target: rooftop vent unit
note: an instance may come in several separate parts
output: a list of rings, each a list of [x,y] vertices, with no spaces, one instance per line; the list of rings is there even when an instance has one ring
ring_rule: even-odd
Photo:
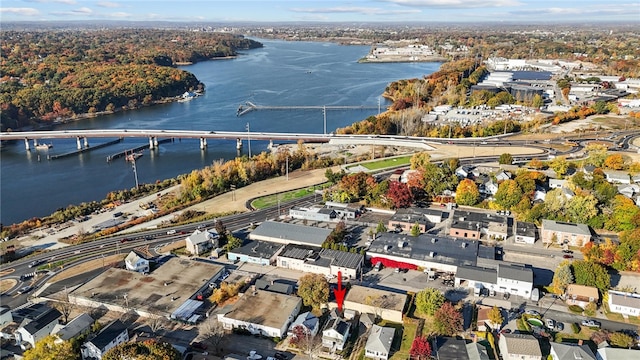
[[[466,242],[462,242],[461,244],[461,248],[466,248],[467,247],[467,243]]]
[[[386,245],[385,244],[384,249],[385,252],[391,249],[391,245]]]
[[[398,240],[398,247],[400,248],[404,248],[405,243],[404,240]]]
[[[436,238],[431,238],[431,243],[434,243],[435,244],[437,240]]]
[[[435,252],[431,251],[429,254],[430,257],[433,258],[435,257]]]

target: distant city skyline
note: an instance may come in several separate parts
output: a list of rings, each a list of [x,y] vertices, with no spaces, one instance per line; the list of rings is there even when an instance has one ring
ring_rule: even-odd
[[[640,0],[632,0],[437,0],[295,0],[236,1],[202,0],[51,0],[2,0],[0,11],[0,21],[85,21],[110,20],[143,21],[210,22],[272,22],[276,23],[293,22],[356,22],[367,23],[382,22],[399,23],[403,22],[444,23],[485,23],[496,22],[529,24],[542,23],[609,22],[640,23]]]

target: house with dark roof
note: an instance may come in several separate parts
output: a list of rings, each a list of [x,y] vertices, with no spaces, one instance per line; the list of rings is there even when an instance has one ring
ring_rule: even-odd
[[[412,228],[417,224],[420,230],[420,233],[424,233],[427,229],[431,227],[429,222],[425,217],[420,214],[414,213],[405,209],[399,209],[388,221],[387,226],[389,229],[398,230],[406,233],[410,233]]]
[[[366,253],[372,264],[379,262],[386,267],[395,267],[411,269],[420,268],[455,273],[458,266],[475,266],[477,262],[479,243],[475,241],[423,234],[417,237],[409,236],[405,234],[381,233],[372,243]]]
[[[249,234],[249,239],[286,244],[292,244],[309,246],[320,247],[328,237],[332,230],[325,228],[280,222],[272,221],[264,221]]]
[[[508,219],[506,216],[487,212],[478,212],[463,210],[455,210],[450,226],[449,235],[453,237],[477,240],[483,235],[493,239],[496,238],[506,239],[508,235]]]
[[[640,316],[640,294],[610,290],[608,292],[608,303],[610,311],[616,313],[622,314],[624,316]]]
[[[82,360],[101,360],[103,355],[112,348],[122,343],[129,341],[129,334],[126,325],[118,319],[112,322],[105,327],[92,339],[84,343],[81,348]]]
[[[364,256],[358,253],[352,253],[343,251],[328,249],[319,249],[314,247],[289,244],[277,255],[276,263],[278,267],[286,268],[311,273],[322,274],[328,277],[335,277],[340,270],[343,277],[352,278],[356,278],[361,272],[364,261]]]
[[[257,279],[255,282],[255,286],[257,290],[262,290],[281,294],[290,295],[294,292],[294,286],[291,284],[283,283],[274,281],[270,281],[261,279]]]
[[[495,269],[472,266],[460,266],[457,270],[454,281],[456,287],[462,287],[486,289],[491,289],[496,290],[497,284],[497,270]]]
[[[153,255],[134,249],[129,252],[129,253],[125,259],[125,266],[127,270],[143,273],[149,273],[150,269],[150,263],[153,259]]]
[[[481,345],[476,343],[471,343],[467,344],[465,340],[448,337],[439,337],[434,340],[434,347],[435,359],[440,360],[489,360],[489,358],[485,348]]]
[[[526,298],[530,298],[533,287],[533,270],[529,267],[519,265],[507,264],[499,264],[497,270],[497,286],[496,291],[503,293],[508,293]]]
[[[55,326],[57,325],[62,314],[57,310],[52,308],[48,308],[33,318],[29,317],[24,319],[14,334],[17,344],[19,344],[21,348],[26,349],[28,343],[31,347],[35,347],[36,342],[51,334]]]
[[[365,345],[365,357],[375,359],[386,360],[389,358],[391,351],[391,347],[395,334],[395,328],[389,327],[382,327],[377,325],[373,325],[370,332]]]
[[[322,346],[327,349],[331,352],[341,351],[343,350],[349,336],[350,328],[350,324],[340,318],[336,317],[331,317],[327,322],[322,332]]]
[[[553,220],[543,219],[540,234],[541,240],[545,243],[550,243],[580,247],[591,241],[591,232],[588,225],[563,222],[558,222]]]
[[[227,256],[229,261],[238,261],[262,265],[268,265],[275,264],[277,254],[282,250],[284,246],[283,244],[261,241],[249,241],[249,242],[238,248],[228,251]]]
[[[537,226],[533,223],[518,221],[515,224],[515,242],[521,244],[526,244],[533,245],[537,237]]]
[[[539,342],[533,335],[517,334],[501,334],[498,343],[498,347],[503,360],[542,360],[542,354]]]
[[[298,336],[295,334],[304,334],[313,337],[318,333],[319,327],[319,319],[314,315],[308,311],[307,312],[300,314],[296,319],[290,326],[287,335],[293,337]]]

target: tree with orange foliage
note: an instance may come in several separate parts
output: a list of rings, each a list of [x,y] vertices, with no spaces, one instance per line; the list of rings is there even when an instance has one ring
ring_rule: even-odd
[[[624,159],[622,155],[623,154],[615,153],[617,154],[612,154],[606,157],[606,158],[604,162],[604,166],[607,168],[615,170],[620,170],[624,168]]]

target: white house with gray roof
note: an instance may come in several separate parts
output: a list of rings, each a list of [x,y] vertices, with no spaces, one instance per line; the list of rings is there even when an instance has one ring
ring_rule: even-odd
[[[276,256],[282,249],[284,245],[276,243],[261,241],[251,241],[238,248],[232,249],[227,254],[228,261],[238,261],[262,265],[270,265],[276,262]]]
[[[508,293],[526,298],[530,298],[533,287],[533,271],[531,268],[522,266],[506,264],[499,264],[497,270],[497,286],[496,291],[503,293]]]
[[[257,240],[287,244],[293,244],[320,247],[330,234],[332,230],[324,228],[294,224],[272,221],[265,221],[253,230],[249,235],[250,240]]]
[[[596,356],[587,345],[570,344],[551,342],[550,343],[551,346],[550,353],[552,360],[596,360]]]
[[[288,245],[278,254],[276,262],[278,267],[286,268],[300,271],[321,274],[330,277],[335,277],[340,270],[343,277],[351,278],[355,278],[360,274],[364,261],[364,256],[360,254],[328,249],[320,249],[290,244]]]
[[[499,350],[503,360],[542,360],[542,354],[538,340],[533,335],[517,334],[501,334],[498,343]]]
[[[91,327],[95,321],[90,315],[86,313],[82,313],[64,325],[60,324],[56,324],[51,334],[58,338],[54,341],[58,343],[71,340],[73,338],[90,333]]]
[[[391,327],[382,327],[374,324],[372,327],[365,346],[365,357],[374,359],[387,360],[390,354],[391,348],[395,333],[395,329]]]
[[[553,220],[543,219],[540,234],[541,240],[545,243],[553,243],[561,245],[565,245],[580,247],[591,241],[591,232],[588,226],[584,224],[579,224],[564,222],[558,222]]]
[[[640,294],[610,290],[609,289],[608,303],[610,311],[615,313],[619,313],[625,316],[640,316]]]
[[[610,170],[605,170],[604,172],[606,180],[611,183],[624,184],[629,184],[631,183],[631,179],[630,175],[626,172],[622,171]]]
[[[135,249],[130,251],[130,253],[126,256],[125,261],[125,266],[127,270],[134,271],[142,273],[149,273],[150,269],[150,260],[153,258],[149,255]]]
[[[219,237],[217,232],[213,229],[206,229],[202,231],[197,229],[189,236],[185,240],[186,250],[192,254],[199,255],[214,248],[218,248],[218,243]]]

